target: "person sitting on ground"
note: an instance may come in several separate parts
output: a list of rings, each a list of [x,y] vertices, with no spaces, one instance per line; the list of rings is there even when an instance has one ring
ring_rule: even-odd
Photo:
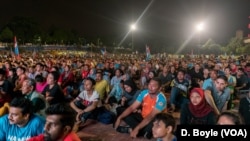
[[[159,74],[159,78],[160,78],[163,85],[162,86],[164,92],[170,92],[171,89],[170,84],[173,79],[171,74],[169,72],[169,67],[170,66],[166,65],[163,67],[163,71]]]
[[[63,92],[61,88],[57,83],[57,82],[59,78],[59,73],[55,71],[53,71],[49,73],[47,77],[47,84],[42,93],[45,97],[46,101],[51,105],[53,104],[65,102],[65,100]]]
[[[119,84],[122,79],[122,77],[123,73],[121,69],[116,69],[115,72],[115,76],[113,76],[110,82],[111,89],[117,84]]]
[[[171,87],[170,101],[171,107],[169,111],[170,112],[174,112],[176,109],[176,107],[181,108],[184,104],[188,102],[187,94],[188,92],[189,82],[188,80],[184,78],[185,74],[185,71],[181,70],[178,70],[177,75],[177,77],[172,81],[170,85],[172,88]]]
[[[72,70],[71,71],[71,67],[70,65],[66,65],[64,68],[64,70],[60,75],[58,81],[58,85],[61,86],[62,89],[66,88],[68,86],[72,86],[74,80],[74,76]]]
[[[215,114],[213,111],[212,107],[209,105],[208,104],[205,99],[204,92],[201,88],[193,88],[190,93],[190,98],[189,96],[190,102],[183,106],[181,109],[180,124],[185,124],[194,125],[200,124],[205,125],[209,124],[211,125],[215,124]]]
[[[223,112],[218,116],[217,121],[217,125],[241,125],[245,123],[243,121],[242,118],[239,113],[236,112],[231,110],[228,110]]]
[[[153,137],[158,139],[156,140],[158,141],[177,141],[177,139],[175,135],[174,134],[176,123],[176,122],[173,116],[167,113],[160,113],[156,115],[153,124],[153,129],[152,127]]]
[[[10,103],[10,102],[12,98],[11,94],[12,94],[13,87],[9,81],[7,80],[6,79],[6,72],[2,69],[0,69],[0,107],[1,107],[6,103]]]
[[[58,80],[58,85],[61,86],[62,89],[65,96],[65,98],[67,101],[71,101],[73,98],[71,94],[72,94],[74,84],[75,77],[72,70],[70,65],[66,65],[63,70],[64,70],[60,75],[59,79]]]
[[[111,91],[107,97],[105,101],[105,104],[108,106],[104,106],[108,109],[112,111],[112,108],[114,108],[114,110],[117,108],[119,100],[120,101],[122,97],[123,94],[124,96],[124,81],[122,80],[121,79],[120,83],[114,85],[114,86]]]
[[[16,73],[18,78],[16,79],[13,91],[14,91],[13,98],[18,97],[20,97],[22,95],[21,90],[22,85],[24,80],[28,78],[27,77],[25,73],[26,69],[23,67],[19,66],[18,68],[17,66]]]
[[[44,88],[46,87],[47,83],[43,77],[42,75],[36,75],[35,79],[36,83],[36,89],[35,90],[39,93],[41,94]]]
[[[205,96],[206,100],[209,104],[214,110],[217,115],[219,115],[221,111],[222,112],[227,110],[227,108],[228,102],[230,98],[230,90],[227,86],[228,81],[226,76],[225,75],[221,75],[216,78],[216,80],[212,83],[211,87],[208,87],[205,91]]]
[[[231,71],[229,67],[227,67],[224,69],[225,75],[228,79],[228,84],[227,86],[230,90],[230,99],[228,103],[227,110],[235,108],[234,107],[234,103],[233,103],[235,91],[234,93],[235,89],[236,83],[236,77],[232,75],[231,76]]]
[[[141,91],[142,90],[139,90],[135,83],[132,79],[131,79],[124,81],[124,92],[119,103],[119,105],[116,109],[117,116],[118,116],[123,112],[136,101],[137,98]]]
[[[6,80],[8,80],[12,86],[13,88],[15,85],[15,83],[18,78],[17,73],[16,75],[16,70],[17,69],[13,68],[11,69],[10,69],[7,76],[6,75]],[[14,97],[13,95],[12,97]]]
[[[89,77],[84,79],[84,89],[78,96],[78,97],[73,100],[70,104],[71,107],[77,112],[75,130],[77,131],[80,124],[85,123],[87,119],[91,117],[96,118],[96,117],[98,113],[98,107],[101,107],[101,102],[99,96],[99,94],[94,89],[95,84],[95,80]]]
[[[62,104],[58,103],[60,104],[55,104],[48,107],[45,112],[46,114],[46,123],[44,129],[44,133],[37,136],[31,138],[26,141],[59,141],[57,140],[64,141],[80,141],[80,139],[75,132],[72,131],[73,128],[76,115],[75,111],[67,104]]]
[[[241,99],[240,100],[239,108],[239,112],[244,120],[244,121],[246,125],[250,125],[250,119],[249,121],[250,117],[250,91],[249,91],[246,97],[245,97]]]
[[[35,80],[28,78],[30,79],[26,79],[23,83],[21,90],[22,90],[22,94],[26,97],[25,98],[29,99],[32,103],[33,104],[32,109],[33,107],[33,112],[39,115],[44,116],[45,116],[45,112],[44,114],[46,107],[46,101],[43,95],[38,93],[35,91],[36,85],[36,84]]]
[[[210,78],[204,80],[204,82],[202,86],[202,87],[205,91],[208,87],[212,87],[212,85],[216,80],[218,76],[218,72],[215,70],[210,70],[209,76]]]
[[[163,112],[166,108],[167,102],[166,98],[162,92],[161,91],[161,80],[158,78],[152,78],[149,83],[148,85],[148,89],[141,92],[134,103],[123,112],[117,119],[115,123],[114,127],[118,132],[125,133],[130,133],[131,137],[135,138],[138,136],[143,136],[149,139],[152,138],[152,134],[153,118],[154,118],[156,114]],[[123,119],[128,126],[120,126],[120,124]],[[142,111],[139,113],[134,111],[141,106],[142,106]]]
[[[110,89],[110,86],[107,80],[103,79],[103,74],[102,70],[97,70],[96,74],[96,78],[95,79],[96,83],[94,89],[99,93],[100,99],[103,103],[105,99],[106,98],[108,93],[109,93]]]
[[[246,74],[245,75],[244,70],[243,68],[239,68],[236,74],[236,84],[235,88],[236,92],[239,92],[241,90],[247,90],[249,89],[248,78]]]
[[[41,117],[36,115],[32,112],[32,102],[25,98],[21,97],[19,98],[15,98],[11,101],[9,110],[9,114],[3,115],[0,119],[0,125],[1,123],[0,130],[0,140],[3,141],[13,141],[13,139],[20,141],[25,141],[30,138],[34,136],[36,136],[42,133],[43,133],[43,129],[45,122],[44,118]]]

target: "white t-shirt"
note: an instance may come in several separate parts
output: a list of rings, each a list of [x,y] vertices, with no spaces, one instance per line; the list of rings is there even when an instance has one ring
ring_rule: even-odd
[[[88,96],[88,95],[86,90],[83,91],[78,95],[77,100],[81,100],[83,105],[87,107],[91,105],[94,101],[98,101],[98,106],[96,107],[100,107],[101,105],[99,94],[98,92],[94,90],[91,96]]]

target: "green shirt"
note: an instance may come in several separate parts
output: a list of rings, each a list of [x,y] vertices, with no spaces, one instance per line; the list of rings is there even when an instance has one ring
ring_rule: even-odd
[[[32,101],[33,107],[33,112],[36,113],[45,108],[46,106],[45,101],[42,97],[42,95],[34,91],[29,94],[25,95],[25,99],[26,98]]]

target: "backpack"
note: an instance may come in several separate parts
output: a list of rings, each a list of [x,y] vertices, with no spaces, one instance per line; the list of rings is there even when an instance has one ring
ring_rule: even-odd
[[[116,116],[115,113],[112,112],[108,110],[104,107],[102,107],[102,109],[101,107],[98,115],[97,118],[98,121],[104,124],[112,124],[115,120]]]

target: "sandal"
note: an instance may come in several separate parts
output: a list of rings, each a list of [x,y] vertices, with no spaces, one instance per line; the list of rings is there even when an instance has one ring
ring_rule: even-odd
[[[117,132],[124,133],[129,133],[130,127],[120,126],[116,129]]]

